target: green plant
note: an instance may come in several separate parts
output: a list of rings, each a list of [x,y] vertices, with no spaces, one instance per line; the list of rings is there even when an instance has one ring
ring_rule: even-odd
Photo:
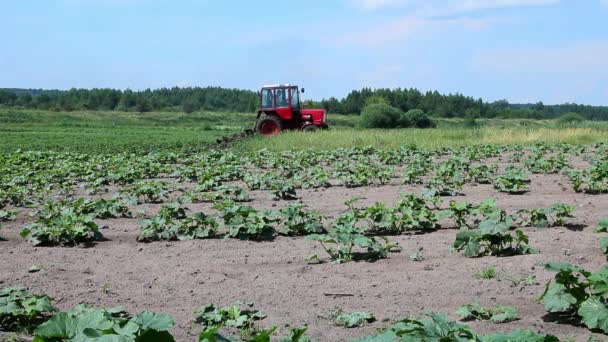
[[[370,323],[375,321],[375,316],[372,314],[364,312],[352,312],[354,313],[342,314],[338,315],[335,320],[335,323],[340,326],[345,326],[343,327],[349,328],[360,327],[366,323]]]
[[[521,194],[526,192],[530,189],[527,184],[530,182],[527,174],[523,170],[513,167],[508,167],[504,174],[497,176],[494,180],[494,187],[501,192],[504,192],[512,194]]]
[[[545,264],[546,269],[557,273],[554,279],[546,284],[544,292],[539,298],[548,312],[559,313],[577,318],[590,329],[599,329],[606,333],[608,332],[608,305],[607,301],[608,293],[608,265],[596,272],[589,272],[579,266],[561,262],[550,262]]]
[[[490,184],[493,176],[496,173],[497,167],[494,163],[493,165],[479,164],[481,165],[472,166],[468,172],[467,177],[468,180],[479,184]]]
[[[230,306],[224,307],[219,307],[213,304],[207,305],[199,308],[194,312],[195,316],[194,322],[206,328],[223,326],[241,329],[245,329],[249,330],[253,328],[255,322],[266,317],[266,315],[257,310],[241,309],[242,303],[238,302]]]
[[[297,195],[296,190],[294,185],[288,182],[275,182],[271,187],[274,200],[293,200],[297,199]]]
[[[448,209],[440,212],[440,216],[452,217],[459,228],[462,230],[482,228],[494,228],[507,230],[513,225],[513,218],[503,210],[497,207],[496,200],[489,199],[476,204],[461,202],[450,201]]]
[[[429,319],[415,318],[402,319],[391,325],[377,334],[355,340],[359,342],[404,341],[421,341],[470,342],[560,342],[557,337],[550,335],[541,335],[528,330],[517,330],[507,333],[500,332],[483,336],[478,334],[468,326],[457,322],[449,321],[446,315],[430,312],[425,312]]]
[[[218,225],[216,220],[212,217],[208,216],[201,212],[199,212],[182,219],[172,219],[168,217],[160,215],[156,216],[152,219],[143,221],[141,225],[140,235],[139,233],[137,240],[141,242],[148,242],[162,240],[186,240],[212,238],[216,236]]]
[[[334,176],[338,179],[339,183],[348,188],[358,187],[372,185],[372,184],[379,185],[386,184],[391,179],[394,172],[394,168],[374,163],[355,163],[351,162],[346,164],[342,164],[337,167]]]
[[[372,259],[386,258],[389,252],[394,251],[398,246],[390,244],[387,238],[381,237],[382,243],[373,237],[365,236],[360,229],[351,225],[337,225],[326,234],[316,234],[308,235],[305,239],[309,241],[316,241],[320,243],[322,247],[329,256],[332,262],[339,263],[362,259]],[[359,248],[365,250],[362,252],[356,252],[355,248]]]
[[[481,307],[478,303],[469,304],[459,307],[456,314],[463,320],[488,320],[494,323],[501,323],[513,321],[518,319],[518,311],[515,307],[509,306]]]
[[[409,259],[416,262],[420,262],[426,260],[426,258],[424,255],[423,251],[423,247],[419,247],[416,251],[409,254]]]
[[[462,230],[457,233],[456,239],[452,247],[454,251],[460,251],[464,257],[476,257],[489,255],[496,256],[517,255],[538,253],[538,251],[528,245],[529,241],[527,235],[520,230],[516,230],[514,237],[507,229],[499,227],[486,226],[473,230]]]
[[[68,211],[78,215],[90,215],[94,218],[103,219],[123,217],[133,217],[127,205],[122,200],[116,199],[107,200],[105,199],[100,199],[94,200],[81,198],[71,200],[49,201],[44,202],[35,212],[36,217],[47,220],[52,218],[61,216]]]
[[[539,334],[529,330],[518,329],[508,333],[499,332],[487,335],[481,337],[481,342],[559,342],[560,340],[556,337],[552,335],[545,335]]]
[[[311,188],[327,188],[332,186],[330,182],[330,176],[329,172],[318,166],[313,166],[305,170],[301,173],[294,175],[293,180],[297,187],[306,189]]]
[[[162,240],[186,240],[212,238],[216,236],[218,227],[217,221],[212,217],[208,216],[201,212],[196,213],[190,216],[185,215],[187,209],[177,202],[164,205],[160,209],[158,215],[150,219],[142,221],[140,231],[137,240],[141,242],[148,242]]]
[[[322,217],[319,212],[307,210],[305,205],[301,203],[297,203],[281,209],[274,213],[278,220],[277,225],[277,233],[281,235],[290,236],[301,236],[316,233],[321,233],[325,231],[323,226]]]
[[[84,215],[75,213],[73,208],[65,208],[59,215],[55,215],[49,218],[40,218],[34,223],[26,225],[21,231],[20,235],[24,238],[26,238],[34,245],[53,245],[74,246],[100,240],[102,236],[97,225],[93,220],[93,215]]]
[[[154,181],[139,181],[132,185],[124,188],[120,190],[120,193],[125,194],[137,203],[161,203],[168,198],[170,192],[169,190],[168,183],[164,181],[152,180]]]
[[[246,173],[243,178],[243,180],[249,188],[251,190],[266,190],[270,189],[275,182],[279,177],[277,174],[269,172],[265,173],[259,173]]]
[[[399,231],[432,231],[439,228],[438,219],[434,212],[429,207],[424,199],[413,194],[406,194],[401,196],[394,209],[397,217],[397,225]]]
[[[599,160],[589,169],[581,171],[571,170],[568,174],[568,176],[573,185],[574,190],[577,192],[582,192],[592,194],[608,193],[608,160]]]
[[[492,266],[488,267],[487,267],[480,269],[476,274],[475,272],[475,277],[479,279],[484,279],[488,280],[496,278],[498,274],[496,268]]]
[[[238,329],[240,333],[242,341],[270,341],[270,337],[275,334],[276,328],[262,329],[255,326],[256,322],[265,318],[266,315],[257,310],[245,309],[242,308],[242,303],[238,302],[228,307],[219,307],[212,304],[200,308],[195,311],[195,316],[194,323],[202,326],[203,330],[199,336],[199,341],[211,342],[218,341],[230,341],[228,339],[219,334],[219,330],[224,327]],[[293,331],[292,337],[297,341],[305,341],[304,336],[305,330],[299,332]]]
[[[15,219],[16,217],[17,212],[14,210],[4,210],[0,209],[0,222],[5,221],[11,221]]]
[[[568,166],[568,164],[563,154],[559,154],[551,157],[547,157],[542,153],[536,153],[531,155],[526,159],[524,163],[529,170],[534,173],[550,174],[559,172],[563,169]]]
[[[568,218],[573,218],[574,206],[558,203],[556,203],[549,208],[533,209],[524,209],[517,211],[521,219],[521,224],[524,226],[529,226],[542,228],[559,226],[563,226]]]
[[[431,319],[419,319],[411,318],[399,320],[379,334],[358,340],[360,342],[393,341],[480,341],[477,335],[472,329],[465,325],[456,322],[448,321],[447,316],[443,314],[439,314],[431,312],[426,312],[425,314]]]
[[[58,310],[51,304],[53,299],[45,295],[34,295],[30,293],[23,287],[13,287],[0,290],[0,330],[7,331],[31,331],[37,326],[49,318],[51,314]]]
[[[224,200],[230,200],[236,202],[247,202],[251,201],[249,194],[243,189],[237,186],[220,185],[214,188],[216,192],[210,193],[198,191],[196,187],[194,191],[187,191],[183,196],[184,200],[192,203],[213,202]]]
[[[594,232],[599,233],[607,233],[608,231],[608,218],[606,218],[599,221],[598,226],[594,231]],[[599,245],[602,252],[606,255],[608,255],[608,236],[604,236],[599,239]]]
[[[422,184],[422,177],[427,173],[429,168],[430,162],[426,160],[418,160],[418,159],[413,162],[405,167],[404,172],[402,178],[402,184]]]
[[[169,342],[175,340],[168,331],[174,324],[173,319],[168,315],[145,311],[131,318],[121,307],[106,309],[97,309],[82,305],[69,311],[56,314],[47,321],[36,328],[34,342],[57,341],[88,341],[92,340],[109,341],[156,341]]]
[[[249,206],[243,206],[227,204],[223,209],[220,214],[229,230],[225,237],[254,240],[259,240],[272,239],[277,234],[272,224],[276,219],[271,214],[257,211],[257,210]]]
[[[603,218],[605,219],[601,219],[598,223],[598,227],[594,230],[594,232],[599,233],[608,233],[608,218]]]

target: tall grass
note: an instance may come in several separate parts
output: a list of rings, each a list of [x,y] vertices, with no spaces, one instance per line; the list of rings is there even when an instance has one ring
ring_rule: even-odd
[[[177,112],[152,112],[148,113],[89,111],[57,112],[34,110],[21,110],[0,108],[0,151],[11,151],[17,149],[94,151],[98,152],[129,151],[152,151],[166,149],[206,150],[217,138],[248,128],[254,128],[256,113],[230,113],[208,112],[183,113]],[[370,145],[382,148],[391,148],[411,144],[431,148],[476,144],[528,144],[542,141],[549,142],[588,143],[608,140],[608,122],[594,122],[586,121],[563,127],[555,120],[521,120],[479,119],[476,123],[477,128],[466,128],[466,122],[461,119],[435,119],[439,128],[423,130],[419,129],[367,130],[359,127],[359,116],[330,114],[327,121],[332,129],[312,134],[297,132],[286,132],[276,137],[267,138],[257,137],[237,143],[234,149],[248,151],[266,148],[277,151],[293,149],[331,149],[339,147],[365,146]]]
[[[324,131],[316,133],[289,132],[273,137],[258,137],[238,143],[234,148],[243,151],[251,151],[266,148],[273,151],[281,151],[293,149],[322,149],[327,150],[341,147],[370,146],[381,148],[394,148],[404,145],[414,145],[424,148],[436,148],[480,144],[508,145],[517,144],[531,144],[539,142],[555,143],[560,142],[574,144],[584,144],[602,141],[608,143],[608,129],[586,128],[508,128],[483,127],[476,129],[454,128],[420,129],[377,130],[359,130],[349,129]]]

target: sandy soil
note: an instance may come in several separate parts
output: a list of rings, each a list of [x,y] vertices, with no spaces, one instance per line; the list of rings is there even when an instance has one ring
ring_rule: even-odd
[[[56,248],[34,247],[19,237],[19,229],[32,219],[22,209],[17,221],[6,223],[0,233],[7,240],[0,243],[0,288],[22,284],[35,292],[46,293],[55,298],[57,306],[64,310],[83,302],[104,307],[122,305],[131,312],[150,310],[172,314],[177,323],[172,332],[178,341],[193,341],[198,330],[192,328],[193,310],[209,303],[228,305],[238,300],[255,302],[255,307],[269,316],[260,323],[264,326],[277,326],[285,333],[288,326],[309,326],[309,336],[318,341],[343,341],[367,335],[397,319],[431,310],[446,313],[454,320],[459,306],[476,301],[483,305],[511,305],[519,308],[521,320],[500,325],[482,322],[467,323],[482,333],[526,328],[582,341],[592,335],[586,328],[551,321],[541,304],[535,300],[542,293],[544,284],[554,275],[539,265],[545,261],[565,261],[578,264],[590,270],[598,269],[607,262],[598,245],[599,235],[592,232],[600,218],[608,216],[608,195],[575,194],[564,175],[531,175],[531,191],[523,195],[500,194],[489,185],[467,186],[456,200],[477,202],[491,197],[497,200],[499,206],[511,212],[524,208],[547,207],[559,201],[576,206],[576,218],[566,227],[544,229],[525,228],[533,246],[541,249],[541,254],[509,257],[466,258],[448,251],[457,231],[448,227],[429,234],[389,237],[403,248],[402,252],[373,263],[357,262],[342,264],[308,264],[304,258],[313,253],[324,254],[319,246],[302,238],[278,238],[271,242],[254,242],[218,239],[177,242],[137,243],[138,219],[98,220],[106,239],[91,248]],[[420,192],[421,187],[403,186],[396,181],[386,186],[349,189],[340,187],[318,190],[299,190],[298,194],[304,203],[332,218],[345,210],[343,202],[355,196],[365,196],[362,206],[379,200],[391,205],[405,192]],[[332,322],[321,317],[323,313],[337,307],[349,311],[365,311],[375,314],[379,321],[360,328],[348,329],[334,326]],[[252,191],[253,206],[260,208],[282,207],[289,203],[272,201],[269,192]],[[478,280],[473,274],[485,266],[495,266],[503,275],[501,280]],[[503,278],[533,276],[538,280],[536,285],[518,286]],[[419,262],[410,261],[408,254],[422,247],[427,260]],[[208,204],[188,205],[192,211],[210,211]],[[147,204],[138,207],[152,213],[160,206]],[[43,265],[43,270],[36,273],[27,272],[33,264]]]

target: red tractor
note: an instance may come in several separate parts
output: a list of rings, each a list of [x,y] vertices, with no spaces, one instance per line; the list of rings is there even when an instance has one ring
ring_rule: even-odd
[[[301,104],[299,86],[285,84],[287,85],[275,85],[263,86],[260,92],[260,104],[257,113],[257,118],[255,131],[263,135],[276,135],[282,130],[289,129],[293,130],[314,131],[318,129],[324,129],[328,128],[326,121],[326,111],[323,109],[304,109]],[[303,87],[301,92],[304,93]]]

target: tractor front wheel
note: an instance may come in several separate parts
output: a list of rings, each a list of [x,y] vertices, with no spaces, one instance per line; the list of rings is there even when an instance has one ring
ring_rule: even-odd
[[[305,132],[314,132],[318,130],[318,127],[316,125],[312,124],[309,124],[305,126],[301,129]]]
[[[277,117],[270,115],[262,115],[258,120],[256,124],[256,131],[263,135],[268,136],[279,134],[282,129],[281,121]]]

